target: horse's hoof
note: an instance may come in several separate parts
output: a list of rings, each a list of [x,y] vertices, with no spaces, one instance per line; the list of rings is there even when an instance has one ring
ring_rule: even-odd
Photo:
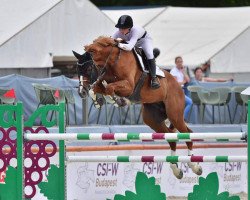
[[[101,106],[104,104],[104,99],[103,98],[99,98],[96,100],[100,107]]]
[[[197,175],[201,175],[203,171],[202,172],[202,167],[196,163],[193,163],[189,162],[188,165],[192,170],[194,174],[195,173]]]
[[[119,107],[123,107],[129,104],[126,98],[122,97],[116,99],[116,103]]]
[[[172,164],[171,162],[170,166],[173,172],[173,173],[177,179],[182,179],[183,177],[183,171],[180,169],[178,167],[176,163]]]
[[[100,109],[101,105],[102,106],[98,101],[99,99],[95,100],[93,100],[94,107],[98,109]],[[101,100],[100,99],[100,101],[101,101]]]
[[[101,106],[97,103],[95,104],[94,102],[94,107],[98,109],[100,109]]]
[[[180,170],[178,174],[173,174],[175,175],[177,179],[182,179],[183,177],[183,172],[180,168]]]
[[[202,167],[197,164],[197,168],[195,169],[195,173],[193,170],[194,173],[200,176],[202,173],[203,172]]]
[[[200,166],[199,173],[198,171],[197,175],[201,175],[203,171],[201,167]]]

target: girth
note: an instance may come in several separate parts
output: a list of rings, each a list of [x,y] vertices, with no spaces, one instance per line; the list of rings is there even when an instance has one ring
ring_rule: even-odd
[[[136,85],[132,94],[128,97],[127,98],[132,102],[139,102],[141,99],[140,92],[143,85],[146,77],[147,77],[147,73],[145,72],[143,72],[140,77],[136,84]]]

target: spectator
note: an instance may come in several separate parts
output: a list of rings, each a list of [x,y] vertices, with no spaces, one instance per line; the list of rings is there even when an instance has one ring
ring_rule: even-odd
[[[190,82],[190,78],[189,77],[186,73],[185,71],[185,67],[183,65],[183,61],[182,57],[179,56],[175,58],[175,62],[176,66],[172,69],[171,68],[170,74],[172,74],[183,89],[185,94],[185,106],[184,115],[184,119],[187,120],[188,114],[189,113],[191,108],[192,102],[191,98],[189,98],[186,94],[184,89],[184,85],[186,85]]]
[[[207,77],[209,76],[210,72],[210,61],[205,62],[204,64],[202,64],[201,68],[204,73],[204,76]]]
[[[233,78],[228,79],[218,78],[204,77],[204,76],[203,72],[202,67],[197,67],[196,69],[195,67],[194,74],[194,80],[193,78],[192,82],[198,82],[196,81],[205,82],[220,82],[233,81]]]

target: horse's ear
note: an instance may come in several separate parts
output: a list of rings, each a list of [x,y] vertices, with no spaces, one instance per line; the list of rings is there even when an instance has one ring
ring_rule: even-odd
[[[72,50],[73,53],[76,58],[79,59],[81,58],[81,55],[78,53]]]

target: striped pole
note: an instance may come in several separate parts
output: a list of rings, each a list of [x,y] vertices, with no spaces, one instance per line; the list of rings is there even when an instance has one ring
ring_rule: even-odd
[[[220,133],[74,133],[66,134],[68,133],[62,134],[55,133],[49,134],[25,134],[25,138],[29,140],[73,140],[96,141],[121,141],[125,142],[134,141],[165,141],[169,142],[186,141],[215,141],[219,142],[226,141],[233,141],[246,140],[246,132],[222,132]]]
[[[246,133],[250,134],[250,100],[248,100],[248,104],[247,108],[248,106],[247,119],[247,124],[248,132]],[[248,182],[247,180],[248,190],[248,196],[250,193],[250,174],[249,176],[250,170],[250,163],[248,158],[247,166],[248,164],[247,175],[248,177],[247,178]],[[250,142],[248,139],[247,142],[248,145],[247,152],[248,150],[247,155],[249,158],[250,154]]]
[[[190,162],[246,162],[247,160],[247,156],[67,156],[67,161],[70,162],[172,162],[170,163],[183,162],[185,163]]]

